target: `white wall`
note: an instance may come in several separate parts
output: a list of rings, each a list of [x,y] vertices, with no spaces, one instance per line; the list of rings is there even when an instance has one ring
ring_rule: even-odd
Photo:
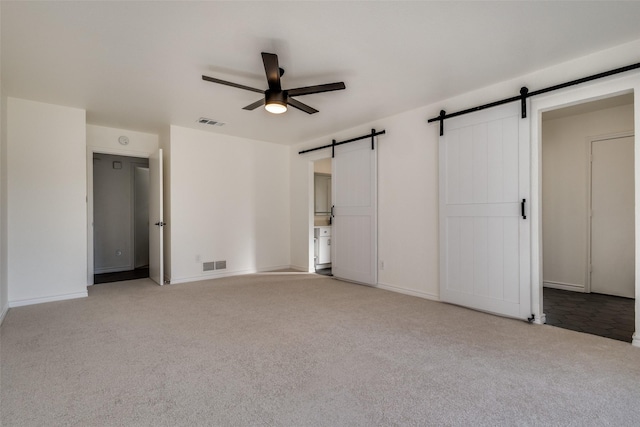
[[[11,306],[15,306],[53,300],[86,296],[87,237],[86,231],[86,138],[84,110],[53,105],[13,98],[9,98],[7,108],[7,151],[8,165],[7,176],[8,198],[8,297]]]
[[[86,125],[87,141],[87,145],[92,151],[103,153],[147,158],[159,149],[159,139],[158,135],[116,128],[92,125]],[[125,136],[129,138],[129,145],[121,145],[118,140],[120,136]]]
[[[588,113],[548,120],[543,119],[542,132],[542,161],[543,177],[542,200],[543,248],[543,278],[545,285],[580,291],[585,291],[587,280],[587,248],[589,164],[589,137],[599,136],[633,130],[634,122],[634,106],[631,104]]]
[[[379,270],[378,283],[383,287],[428,298],[438,298],[438,275],[437,260],[438,242],[437,211],[437,126],[427,126],[426,121],[427,109],[421,108],[339,133],[328,137],[306,142],[292,149],[291,183],[292,217],[292,263],[299,268],[313,268],[309,264],[309,256],[313,249],[309,223],[313,205],[309,190],[312,186],[313,160],[332,155],[330,148],[302,155],[297,154],[300,150],[328,144],[333,138],[338,141],[371,133],[371,129],[385,130],[386,134],[378,137],[378,248],[379,260],[384,261],[384,270]]]
[[[325,153],[314,152],[300,156],[297,151],[330,143],[332,139],[341,140],[369,133],[372,128],[388,132],[379,139],[378,167],[378,247],[379,259],[384,261],[384,270],[379,271],[379,286],[428,298],[439,298],[438,261],[438,158],[437,149],[439,133],[438,123],[427,124],[427,119],[438,116],[441,108],[451,113],[493,101],[518,95],[521,87],[526,86],[532,91],[640,61],[640,44],[639,40],[542,70],[391,117],[379,120],[333,135],[301,143],[291,149],[291,209],[292,263],[300,268],[309,266],[309,254],[313,250],[310,226],[312,219],[312,167],[309,162],[330,155],[330,150]]]
[[[171,205],[170,210],[171,284],[213,277],[289,267],[290,263],[289,208],[289,147],[263,142],[220,135],[203,131],[171,126],[170,143],[170,183]],[[203,273],[202,262],[227,260],[227,269]]]
[[[330,157],[325,159],[315,161],[314,164],[314,172],[317,173],[331,174],[332,172],[332,162]]]

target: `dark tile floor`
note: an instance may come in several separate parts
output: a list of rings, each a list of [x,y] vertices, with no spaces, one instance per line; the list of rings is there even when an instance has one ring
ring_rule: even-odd
[[[546,324],[576,331],[583,332],[627,342],[631,342],[633,333],[635,328],[634,311],[635,300],[633,299],[593,293],[583,293],[547,288],[543,288],[543,311],[546,316]]]
[[[149,277],[149,268],[139,268],[134,270],[118,272],[110,273],[94,274],[94,284],[107,283],[145,278]]]
[[[332,271],[331,267],[327,268],[319,269],[316,269],[315,273],[328,276],[332,276]]]

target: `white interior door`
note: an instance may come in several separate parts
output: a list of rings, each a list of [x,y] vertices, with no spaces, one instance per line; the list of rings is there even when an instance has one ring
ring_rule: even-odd
[[[160,285],[164,283],[163,258],[163,187],[162,148],[149,157],[149,275],[151,279]]]
[[[371,139],[359,141],[335,147],[335,156],[332,161],[332,193],[334,202],[331,238],[332,258],[332,274],[338,278],[370,285],[377,285],[377,161],[376,150],[371,148]]]
[[[446,120],[444,134],[439,141],[440,219],[440,298],[444,301],[501,315],[525,319],[531,315],[530,244],[530,225],[528,205],[524,204],[525,216],[522,215],[523,199],[528,201],[530,188],[529,165],[530,160],[528,119],[521,119],[520,103],[516,102]]]
[[[634,298],[635,294],[635,270],[634,261],[635,255],[634,224],[634,137],[630,137],[592,141],[591,200],[591,292]]]

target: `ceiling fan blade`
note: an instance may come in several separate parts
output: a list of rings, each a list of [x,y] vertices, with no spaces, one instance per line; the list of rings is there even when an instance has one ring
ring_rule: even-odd
[[[304,87],[292,89],[287,90],[289,96],[298,96],[311,94],[332,91],[338,90],[342,90],[346,88],[345,84],[342,82],[333,83]]]
[[[264,94],[264,90],[262,90],[250,87],[235,83],[222,80],[216,78],[210,77],[203,75],[202,78],[203,80],[215,83],[221,84],[238,88],[246,90]]]
[[[272,91],[281,91],[280,76],[280,70],[277,55],[270,53],[262,52],[262,57],[266,74],[267,79],[269,88]]]
[[[265,100],[264,98],[242,108],[245,110],[253,110],[265,104]]]
[[[291,98],[288,98],[287,104],[293,107],[305,112],[309,114],[313,114],[318,112],[319,111],[301,102]]]

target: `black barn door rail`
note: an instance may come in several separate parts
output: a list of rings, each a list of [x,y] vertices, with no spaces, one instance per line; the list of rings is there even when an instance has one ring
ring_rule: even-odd
[[[370,134],[362,136],[339,142],[336,142],[336,140],[332,140],[332,143],[327,145],[310,149],[299,151],[299,154],[302,154],[322,149],[332,147],[332,158],[335,157],[335,148],[336,146],[353,142],[368,138],[371,138],[371,149],[373,150],[375,149],[374,142],[374,137],[379,135],[386,134],[385,130],[380,131],[376,132],[376,130],[372,129]]]
[[[428,123],[440,121],[440,136],[444,135],[444,120],[477,111],[521,100],[521,114],[522,118],[526,118],[526,99],[534,96],[553,91],[576,85],[602,78],[640,68],[640,63],[630,65],[626,66],[574,80],[531,92],[526,87],[522,87],[520,91],[520,95],[493,102],[475,107],[453,113],[447,114],[445,110],[441,110],[439,116],[434,118],[428,119]]]

